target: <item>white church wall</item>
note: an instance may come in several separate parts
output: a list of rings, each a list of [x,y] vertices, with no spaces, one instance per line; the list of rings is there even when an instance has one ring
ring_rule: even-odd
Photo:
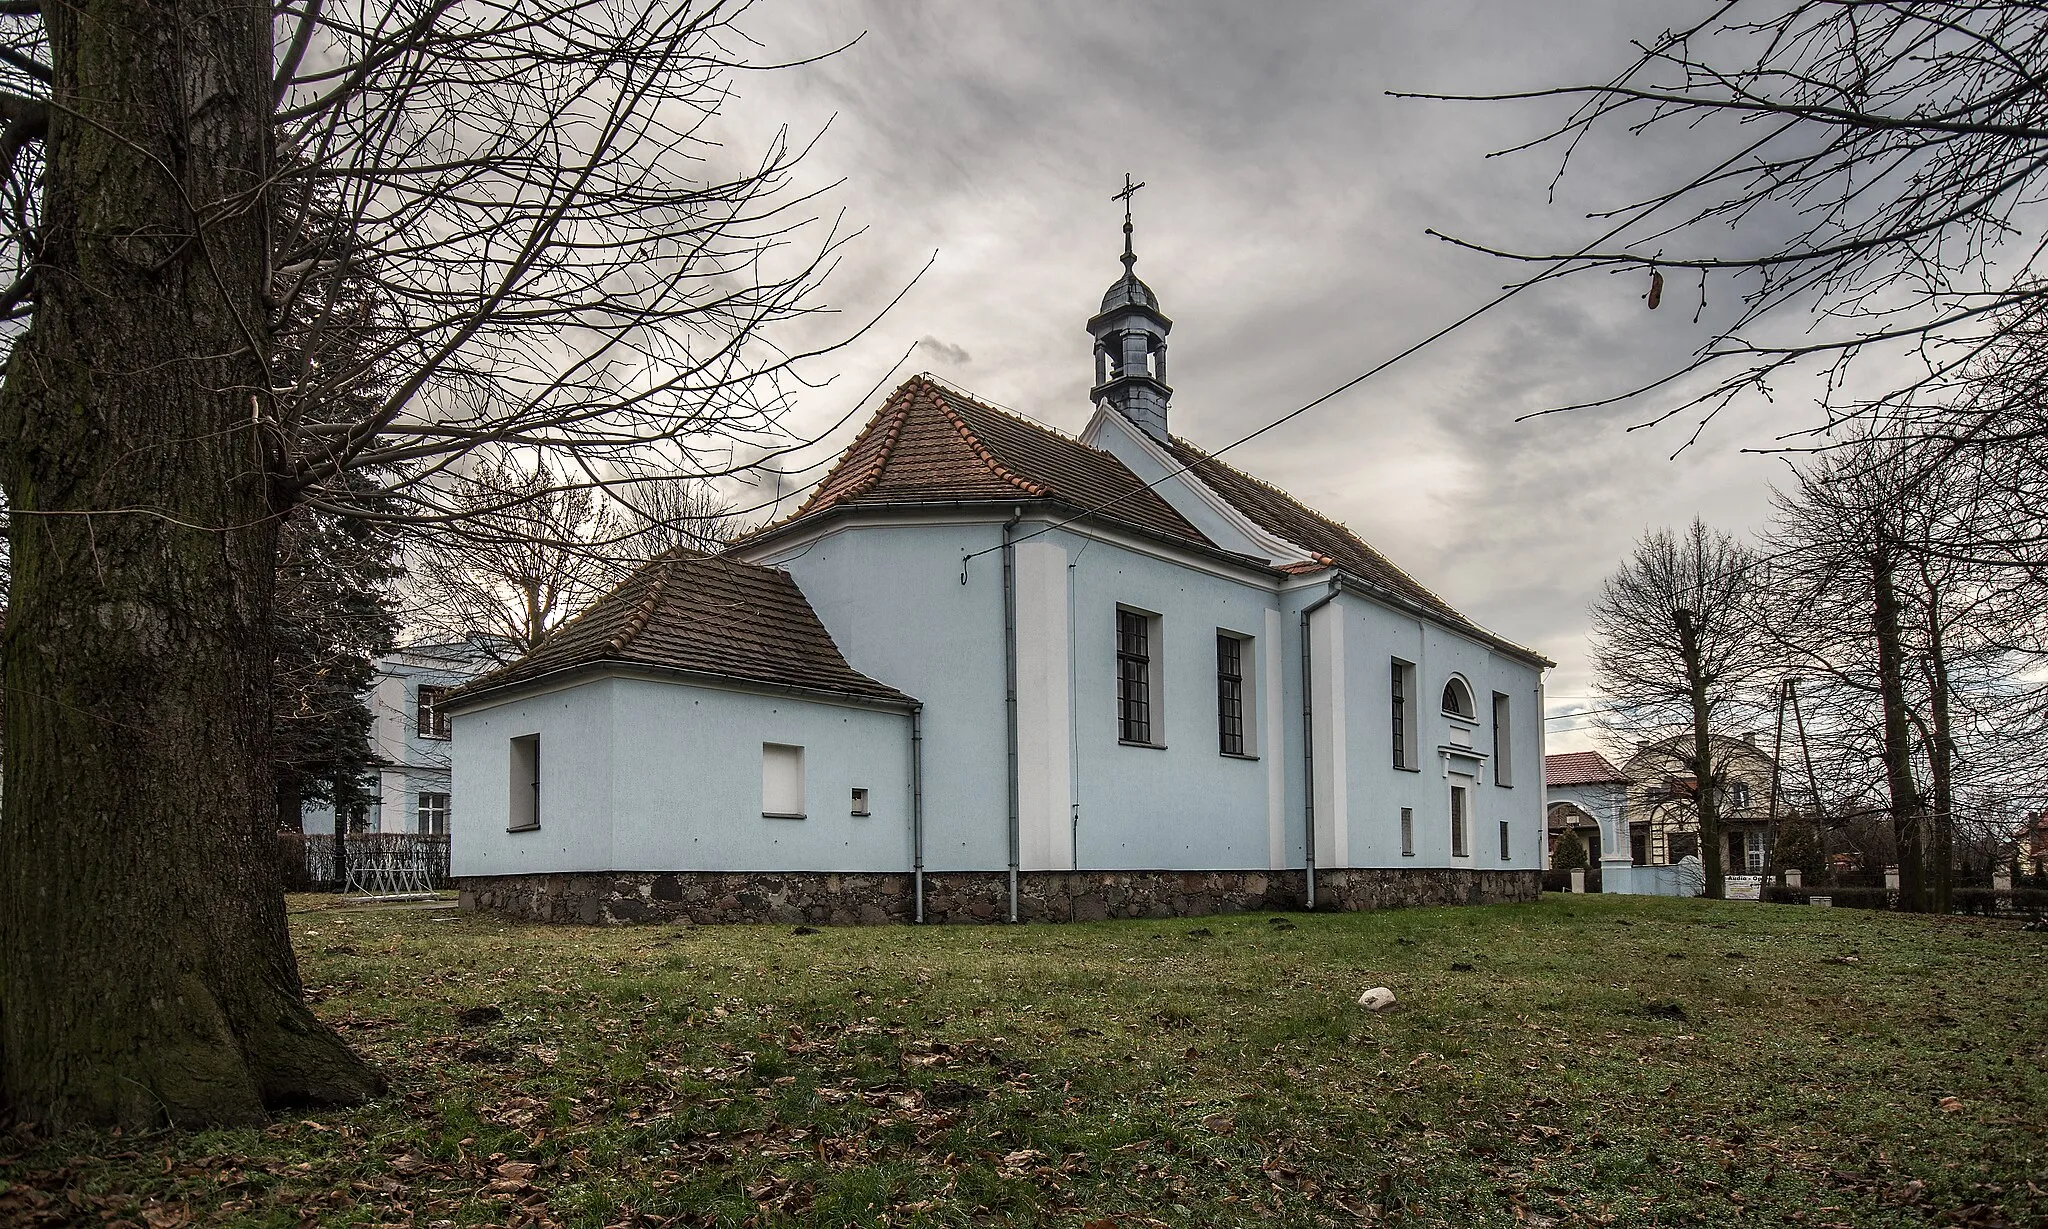
[[[1068,553],[1065,544],[1044,536],[1015,545],[1017,642],[1019,822],[1020,870],[1074,870],[1071,812],[1072,792],[1070,706],[1071,663],[1069,637]]]
[[[905,871],[912,857],[909,718],[902,712],[654,679],[621,678],[612,683],[615,724],[621,735],[614,781],[613,868],[634,870],[793,871]],[[768,817],[763,778],[764,745],[802,748],[802,818]],[[854,789],[864,789],[867,815],[854,814]]]
[[[967,564],[967,584],[961,584],[962,556],[999,545],[1001,521],[992,514],[987,520],[845,523],[817,539],[774,544],[773,550],[744,553],[743,558],[790,571],[851,667],[924,703],[926,858],[928,870],[990,870],[1008,865],[1008,800],[1001,557],[994,549]]]
[[[487,708],[451,714],[453,795],[464,799],[464,815],[451,834],[451,871],[456,877],[612,869],[613,865],[613,740],[613,680],[595,679],[571,686],[516,698]],[[538,736],[540,760],[539,827],[508,832],[512,811],[511,739]]]
[[[1065,534],[1075,561],[1073,618],[1080,869],[1259,869],[1272,865],[1271,757],[1288,755],[1284,721],[1273,722],[1264,672],[1272,667],[1270,612],[1278,602],[1266,583],[1172,562],[1108,541]],[[1121,745],[1118,740],[1116,610],[1120,606],[1159,614],[1159,642],[1154,651],[1155,735],[1162,748]],[[1219,747],[1216,637],[1219,629],[1254,639],[1253,652],[1246,655],[1247,757],[1224,756]]]

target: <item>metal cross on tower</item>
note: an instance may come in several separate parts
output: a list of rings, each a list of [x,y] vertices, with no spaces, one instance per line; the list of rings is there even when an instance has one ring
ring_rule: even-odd
[[[1133,229],[1131,203],[1136,191],[1147,185],[1142,181],[1133,183],[1131,175],[1126,172],[1124,188],[1119,193],[1113,194],[1111,200],[1121,200],[1125,206],[1125,215],[1123,227],[1126,242],[1125,251],[1121,259],[1128,273],[1135,262],[1132,237]]]

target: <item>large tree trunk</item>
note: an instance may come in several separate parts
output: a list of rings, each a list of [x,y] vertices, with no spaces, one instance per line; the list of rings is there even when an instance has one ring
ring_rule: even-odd
[[[1883,758],[1890,799],[1890,810],[1900,877],[1900,909],[1920,912],[1926,908],[1921,797],[1913,774],[1908,712],[1904,690],[1904,653],[1893,560],[1888,548],[1881,543],[1871,556],[1873,587],[1873,629],[1876,641],[1883,724]]]
[[[55,76],[33,326],[11,355],[0,400],[0,469],[10,500],[13,568],[5,631],[5,792],[0,817],[0,1100],[19,1117],[51,1125],[258,1123],[277,1105],[360,1099],[380,1082],[303,1003],[272,849],[278,807],[267,769],[269,618],[276,538],[260,427],[267,239],[262,194],[271,155],[269,7],[235,0],[89,0],[45,7]]]

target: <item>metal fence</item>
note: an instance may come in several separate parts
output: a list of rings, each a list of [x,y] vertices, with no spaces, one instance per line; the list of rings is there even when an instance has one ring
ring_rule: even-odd
[[[287,891],[314,891],[344,889],[369,894],[389,894],[440,889],[451,885],[448,834],[392,833],[353,833],[343,838],[342,867],[336,865],[336,840],[331,834],[286,833],[278,834],[280,868]]]

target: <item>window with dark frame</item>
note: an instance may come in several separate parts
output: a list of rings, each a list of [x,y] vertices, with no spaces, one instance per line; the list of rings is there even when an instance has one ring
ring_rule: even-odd
[[[1510,847],[1510,825],[1508,821],[1500,821],[1499,826],[1500,858],[1503,862],[1511,860]]]
[[[1414,838],[1413,807],[1401,807],[1400,812],[1400,832],[1401,852],[1402,856],[1414,856],[1415,852]]]
[[[1469,691],[1461,680],[1452,677],[1445,685],[1442,696],[1442,709],[1445,713],[1469,720],[1474,718],[1473,701]]]
[[[1450,812],[1452,847],[1451,852],[1454,857],[1469,856],[1467,789],[1461,786],[1452,786],[1450,790]]]
[[[541,824],[541,763],[539,734],[515,737],[510,740],[510,808],[508,830],[523,831],[538,829]]]
[[[1153,744],[1150,666],[1151,618],[1143,613],[1119,609],[1117,613],[1118,665],[1118,703],[1119,737],[1122,742]]]
[[[1243,640],[1233,635],[1219,632],[1217,641],[1219,752],[1226,755],[1245,755],[1244,707],[1244,682],[1242,670]]]
[[[440,708],[450,688],[443,686],[421,684],[417,688],[416,730],[419,737],[443,740],[451,738],[447,714]]]
[[[1408,665],[1398,659],[1391,662],[1392,722],[1392,761],[1395,769],[1409,768],[1407,740],[1406,696],[1405,679]]]

